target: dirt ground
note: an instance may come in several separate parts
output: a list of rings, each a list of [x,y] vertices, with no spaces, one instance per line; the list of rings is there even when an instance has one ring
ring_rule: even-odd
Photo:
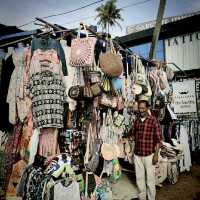
[[[173,185],[166,180],[163,182],[162,187],[157,188],[157,191],[156,200],[200,200],[200,165],[193,165],[193,166],[190,172],[186,172],[182,173],[179,175],[179,179],[177,183]],[[119,181],[115,184],[112,185],[113,199],[114,200],[126,200],[137,199],[138,195],[138,193],[135,179],[134,174],[127,173],[123,172],[122,176]]]
[[[179,179],[179,180],[176,184],[172,185],[168,183],[165,181],[162,188],[158,188],[157,191],[157,200],[200,200],[200,165],[194,165],[192,168],[191,172],[187,173],[184,173],[180,174]]]

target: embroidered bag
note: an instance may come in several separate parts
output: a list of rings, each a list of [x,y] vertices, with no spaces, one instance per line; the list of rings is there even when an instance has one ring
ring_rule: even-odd
[[[85,38],[80,38],[80,32],[79,30],[77,38],[72,40],[71,48],[70,63],[73,67],[90,67],[93,65],[94,59],[94,50],[96,42],[96,38],[92,37],[88,37],[88,35],[87,30],[86,33],[87,33]],[[85,31],[86,29],[84,25],[84,27]]]

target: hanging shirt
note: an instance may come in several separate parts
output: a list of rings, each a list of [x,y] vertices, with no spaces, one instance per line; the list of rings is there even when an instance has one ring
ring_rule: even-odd
[[[42,38],[33,38],[31,46],[32,54],[33,54],[35,50],[40,49],[43,51],[51,50],[54,49],[57,53],[58,56],[62,63],[62,70],[64,75],[67,76],[68,74],[66,63],[65,56],[64,52],[59,42],[58,41],[51,38],[44,39]]]
[[[61,184],[63,183],[57,183],[54,187],[54,199],[59,200],[67,199],[76,200],[80,200],[79,184],[77,182],[73,181],[70,185],[66,187]]]

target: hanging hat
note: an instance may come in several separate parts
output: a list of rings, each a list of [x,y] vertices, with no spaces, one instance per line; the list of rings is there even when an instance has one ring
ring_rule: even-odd
[[[103,143],[101,147],[101,153],[104,159],[110,161],[108,160],[112,160],[116,158],[117,158],[116,148],[112,145],[111,144]]]
[[[172,138],[171,140],[174,146],[173,145],[173,149],[181,151],[183,151],[183,148],[181,144],[180,143],[179,144],[177,140]]]
[[[142,86],[138,84],[134,84],[133,89],[135,94],[138,95],[142,93]]]
[[[138,100],[139,101],[146,101],[150,106],[150,97],[145,95],[139,95]]]
[[[152,92],[151,87],[149,81],[148,82],[147,87],[147,91],[148,92],[144,93],[144,95],[149,97],[152,96]]]

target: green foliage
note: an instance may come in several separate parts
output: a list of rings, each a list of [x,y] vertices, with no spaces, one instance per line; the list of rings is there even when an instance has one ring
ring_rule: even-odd
[[[123,19],[120,12],[121,12],[122,9],[117,8],[116,3],[117,0],[108,0],[103,6],[103,4],[96,9],[97,13],[96,19],[98,19],[98,20],[97,24],[101,26],[103,30],[105,30],[107,29],[108,34],[109,32],[109,27],[112,26],[118,25],[121,29],[121,26],[118,21],[120,20],[123,21]]]

